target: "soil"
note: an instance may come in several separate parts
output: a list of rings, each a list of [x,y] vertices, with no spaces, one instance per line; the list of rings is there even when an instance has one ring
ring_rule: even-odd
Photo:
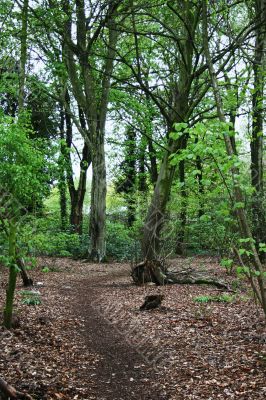
[[[246,282],[227,275],[214,258],[199,257],[195,258],[171,260],[173,269],[194,267],[229,283],[235,292],[222,291],[209,285],[176,285],[161,287],[152,286],[138,287],[131,282],[129,265],[116,263],[100,265],[60,258],[40,258],[36,269],[31,272],[35,285],[36,296],[41,300],[41,304],[32,306],[23,303],[28,296],[18,281],[16,300],[17,327],[10,331],[0,328],[0,376],[19,390],[29,393],[34,399],[45,400],[59,399],[72,400],[132,400],[227,399],[260,400],[266,397],[266,343],[265,320],[260,308],[256,305]],[[163,294],[165,299],[161,308],[142,312],[138,310],[147,294]],[[7,273],[3,271],[1,278],[0,306],[3,306]]]

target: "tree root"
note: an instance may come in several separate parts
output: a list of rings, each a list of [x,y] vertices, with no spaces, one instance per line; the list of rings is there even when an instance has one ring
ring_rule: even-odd
[[[208,276],[206,276],[199,272],[191,269],[183,271],[177,272],[169,272],[163,262],[158,260],[149,261],[145,260],[132,268],[131,276],[135,284],[140,285],[152,282],[159,286],[159,285],[174,284],[206,284],[216,286],[217,288],[229,290],[229,286],[224,282],[220,281]]]

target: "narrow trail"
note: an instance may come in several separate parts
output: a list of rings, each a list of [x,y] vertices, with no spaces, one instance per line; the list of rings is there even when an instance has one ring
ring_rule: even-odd
[[[142,356],[127,342],[125,337],[116,329],[112,326],[100,311],[99,304],[101,300],[101,296],[109,290],[108,286],[103,286],[103,278],[106,282],[109,278],[115,283],[116,277],[112,274],[102,277],[84,278],[72,283],[73,303],[73,312],[85,321],[85,328],[83,331],[83,335],[88,348],[99,354],[101,359],[97,364],[97,369],[94,365],[86,371],[88,380],[94,382],[93,387],[88,387],[88,399],[107,400],[167,400],[170,398],[157,392],[153,384],[156,380],[156,371],[146,364]]]

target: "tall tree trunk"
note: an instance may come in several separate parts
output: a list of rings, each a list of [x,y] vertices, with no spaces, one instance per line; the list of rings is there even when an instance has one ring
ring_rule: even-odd
[[[8,285],[6,293],[6,302],[4,312],[4,326],[9,330],[12,326],[13,307],[17,276],[16,255],[16,243],[17,229],[16,222],[12,218],[9,223],[9,231],[8,229],[9,235],[8,239],[9,241],[9,260],[10,264],[9,269],[9,276]]]
[[[60,137],[61,141],[60,150],[61,153],[59,159],[59,184],[60,206],[61,228],[64,232],[67,226],[67,196],[66,198],[67,185],[65,171],[65,143],[64,123],[65,121],[63,105],[61,106],[60,115]]]
[[[142,250],[144,258],[149,261],[158,259],[160,251],[160,236],[163,225],[165,221],[166,206],[170,196],[170,193],[175,171],[175,167],[171,166],[169,156],[180,150],[185,148],[187,143],[187,134],[185,134],[175,141],[168,139],[168,148],[165,152],[151,202],[144,225],[142,245]],[[181,48],[179,47],[180,54],[179,67],[179,77],[178,82],[173,83],[172,93],[169,94],[172,99],[169,114],[169,133],[173,130],[174,123],[186,122],[189,105],[189,96],[192,80],[191,80],[193,56],[194,51],[193,40],[197,23],[195,23],[194,16],[192,10],[193,6],[192,2],[188,1],[182,4],[182,20],[184,24],[182,31],[184,37]],[[164,280],[163,272],[158,270],[158,265],[156,268],[156,273],[160,278],[162,284]]]
[[[28,20],[29,0],[24,0],[22,7],[21,16],[21,24],[20,47],[20,58],[19,81],[18,104],[18,116],[19,121],[23,113],[24,107],[25,88],[26,76],[27,50],[28,24]],[[9,306],[8,304],[7,309],[11,309],[12,291],[15,290],[17,273],[15,271],[16,267],[15,264],[16,260],[21,271],[20,271],[24,286],[30,286],[33,282],[31,278],[29,278],[28,274],[25,268],[23,259],[19,258],[18,259],[14,258],[13,264],[10,268],[10,272],[9,281],[10,289],[8,289],[7,297],[9,297],[10,301]],[[12,227],[12,223],[10,226],[11,231],[10,235],[17,235],[17,231],[16,227]],[[11,312],[11,316],[7,317],[10,319],[9,323],[11,323],[12,317],[12,310]],[[16,236],[12,240],[16,242]],[[14,288],[11,287],[14,285]],[[13,295],[14,298],[14,292]]]
[[[136,215],[136,199],[135,195],[136,185],[136,133],[133,128],[128,127],[126,134],[126,143],[125,158],[124,167],[126,176],[126,180],[124,184],[124,191],[126,195],[127,207],[127,223],[128,227],[132,226],[135,220]]]
[[[256,29],[256,33],[255,50],[253,66],[254,84],[252,99],[253,112],[252,117],[252,127],[251,150],[251,182],[254,189],[254,192],[252,200],[252,210],[253,232],[257,247],[260,242],[266,242],[266,221],[264,205],[263,170],[263,161],[264,139],[263,132],[264,106],[263,102],[264,96],[265,74],[265,62],[266,58],[265,54],[266,48],[266,33],[265,29],[266,13],[266,4],[265,0],[255,0],[256,19],[262,23]],[[265,254],[263,253],[264,257],[260,257],[265,260]]]
[[[204,190],[204,186],[202,181],[203,179],[203,170],[201,157],[198,155],[197,154],[196,161],[196,167],[198,172],[196,176],[197,181],[198,185],[199,203],[198,218],[202,218],[200,217],[204,215],[204,205],[203,200]]]
[[[163,159],[158,177],[154,191],[150,206],[149,207],[144,225],[143,233],[142,248],[143,255],[145,259],[150,260],[154,260],[158,258],[160,254],[160,236],[161,230],[165,221],[165,214],[167,202],[168,202],[171,188],[175,170],[175,167],[169,165],[169,158],[170,152],[166,152],[166,153]]]
[[[90,242],[89,257],[94,261],[100,262],[104,259],[106,250],[105,235],[106,194],[107,192],[106,181],[105,150],[104,147],[104,132],[99,132],[97,135],[97,139],[93,151],[93,157],[92,159],[93,173],[91,195],[90,229]]]
[[[148,187],[146,179],[145,163],[146,147],[146,138],[143,138],[141,141],[140,146],[138,152],[138,190],[142,193],[148,192],[147,191]]]
[[[247,218],[245,209],[244,208],[244,197],[241,188],[237,179],[239,175],[239,170],[234,164],[231,168],[234,201],[237,206],[235,211],[238,221],[240,233],[246,239],[248,239],[247,246],[249,253],[249,257],[251,265],[251,268],[255,268],[256,272],[258,287],[255,285],[255,281],[252,270],[250,271],[249,276],[252,286],[266,316],[266,288],[264,272],[265,273],[258,254]],[[212,85],[217,110],[218,118],[222,123],[226,124],[226,119],[217,78],[210,53],[208,39],[208,28],[207,5],[207,1],[203,0],[203,38],[204,50]],[[227,132],[224,132],[224,140],[227,153],[229,157],[233,157],[235,155],[231,140]]]
[[[93,130],[92,139],[92,143],[93,147],[92,152],[92,163],[93,173],[91,197],[90,226],[90,239],[89,258],[95,261],[101,262],[105,258],[106,252],[106,245],[105,241],[106,231],[106,192],[107,194],[106,177],[105,150],[105,130],[109,99],[109,95],[111,84],[111,78],[113,70],[115,54],[118,36],[118,33],[115,20],[116,16],[116,12],[113,13],[107,24],[109,32],[107,53],[106,58],[102,81],[100,103],[96,110],[92,110],[91,117],[95,116],[95,111],[97,116],[97,120],[92,129],[96,127],[96,130]]]

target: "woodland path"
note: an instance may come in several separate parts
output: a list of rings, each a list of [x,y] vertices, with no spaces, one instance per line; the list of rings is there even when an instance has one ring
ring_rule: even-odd
[[[156,393],[153,383],[156,378],[156,371],[152,369],[150,365],[145,365],[144,360],[140,354],[126,340],[123,334],[110,323],[101,311],[101,296],[106,296],[108,291],[112,290],[112,286],[120,285],[115,281],[122,276],[119,274],[115,275],[110,268],[109,271],[104,277],[100,276],[84,279],[73,282],[71,291],[73,295],[72,310],[75,315],[85,321],[85,325],[83,333],[87,346],[102,357],[98,363],[96,370],[94,367],[87,369],[86,373],[93,382],[88,389],[88,392],[92,392],[97,400],[167,400],[169,397],[161,393]],[[141,364],[141,368],[137,367]]]
[[[168,285],[163,287],[149,286],[145,287],[135,286],[132,282],[129,265],[115,263],[102,265],[85,263],[67,258],[42,257],[38,259],[38,267],[30,272],[35,284],[34,289],[40,293],[41,304],[35,307],[23,304],[23,287],[19,281],[16,293],[16,310],[21,324],[10,332],[0,326],[0,375],[18,390],[29,394],[36,400],[218,400],[265,400],[266,390],[265,379],[266,341],[265,320],[261,311],[256,305],[245,281],[239,281],[237,293],[228,293],[209,285]],[[215,278],[234,281],[235,277],[228,277],[215,258],[207,257],[170,260],[175,268],[193,267],[210,274]],[[162,308],[143,312],[139,308],[147,294],[161,294],[165,296]],[[194,300],[199,297],[229,295],[229,301],[200,303]],[[0,309],[4,304],[4,289],[0,291]],[[7,278],[5,270],[2,277],[2,289]]]

